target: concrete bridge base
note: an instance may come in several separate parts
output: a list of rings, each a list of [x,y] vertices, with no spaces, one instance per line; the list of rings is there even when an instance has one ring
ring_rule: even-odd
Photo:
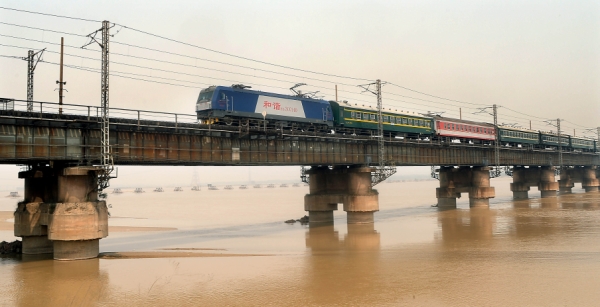
[[[598,191],[600,186],[600,180],[598,180],[598,168],[595,166],[586,166],[584,167],[580,167],[566,168],[562,169],[559,182],[559,187],[561,192],[567,193],[571,193],[575,183],[581,183],[582,188],[587,192]]]
[[[65,260],[87,259],[97,257],[99,252],[99,239],[106,237],[108,233],[108,213],[105,201],[98,201],[97,190],[97,169],[93,167],[33,167],[31,170],[20,172],[18,177],[25,179],[25,200],[19,204],[15,212],[14,235],[22,237],[24,254],[34,254],[53,253],[54,259]]]
[[[309,212],[309,223],[329,223],[333,222],[333,211],[338,209],[338,204],[343,204],[343,208],[347,213],[347,224],[373,223],[374,219],[374,212],[379,211],[378,196],[378,192],[371,187],[371,173],[372,169],[368,167],[349,167],[345,166],[332,169],[325,167],[313,167],[306,173],[310,176],[309,185],[309,189],[310,193],[305,196],[304,203],[305,210]]]
[[[495,197],[495,188],[490,186],[490,167],[477,167],[462,167],[458,168],[448,167],[443,167],[440,169],[439,176],[440,187],[436,189],[436,196],[438,199],[438,208],[442,209],[449,208],[456,208],[456,198],[460,198],[462,193],[469,193],[469,201],[470,207],[489,207],[489,198]]]
[[[550,166],[536,167],[531,167],[527,168],[519,166],[513,167],[513,183],[511,183],[510,188],[513,193],[513,199],[528,199],[528,192],[531,186],[537,186],[542,198],[555,197],[558,189],[558,184],[555,179],[555,168]]]

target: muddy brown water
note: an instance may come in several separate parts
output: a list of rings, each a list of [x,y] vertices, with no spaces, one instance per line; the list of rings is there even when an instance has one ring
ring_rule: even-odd
[[[539,199],[539,192],[532,188],[530,200],[513,201],[509,189],[510,178],[492,179],[497,194],[489,209],[469,210],[467,198],[460,199],[456,210],[439,211],[434,207],[436,181],[379,184],[380,210],[373,225],[346,225],[344,211],[335,212],[335,225],[313,227],[284,224],[285,220],[303,217],[303,197],[308,187],[236,190],[167,192],[135,194],[131,190],[119,195],[109,195],[112,231],[108,238],[101,240],[102,258],[68,262],[52,260],[47,256],[0,257],[0,306],[534,306],[600,306],[600,193],[585,193],[580,189],[554,199]],[[12,211],[17,200],[0,198],[0,211]],[[0,240],[15,240],[11,231],[0,229]],[[4,214],[2,223],[11,223],[10,215]]]

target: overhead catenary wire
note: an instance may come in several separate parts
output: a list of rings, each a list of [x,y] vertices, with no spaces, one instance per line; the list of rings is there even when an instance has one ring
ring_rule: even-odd
[[[0,9],[8,10],[13,11],[32,14],[41,15],[45,16],[62,18],[81,21],[94,22],[102,22],[99,20],[88,19],[84,18],[67,16],[54,14],[38,12],[20,9],[11,8],[0,6]]]
[[[370,79],[338,75],[293,67],[250,58],[216,50],[189,43],[124,25],[118,24],[124,29],[186,46],[200,49],[214,53],[257,63],[290,70],[336,78],[359,81],[370,81]],[[269,70],[265,69],[206,59],[131,44],[114,42],[116,44],[179,56],[224,65],[264,72],[329,83],[350,86],[355,86],[344,82],[339,82]],[[425,99],[389,92],[387,95],[428,102],[442,106],[435,106],[403,100],[395,100],[388,97],[385,102],[391,101],[435,108],[446,111],[450,107],[474,108],[459,105]],[[236,73],[229,71],[161,60],[122,54],[114,53],[112,54],[168,64],[208,69],[225,73],[229,73],[268,80],[287,83],[291,81],[260,76]],[[388,82],[391,86],[441,100],[474,106],[485,106],[485,104],[469,102],[430,94],[401,85]],[[5,7],[0,7],[2,9],[18,12],[88,22],[100,22],[100,20],[53,14],[17,9]],[[4,22],[0,23],[5,25],[80,37],[86,37],[86,35],[68,32]],[[523,113],[504,106],[505,110],[531,118],[515,116],[510,117],[530,121],[541,122],[530,118],[545,119],[547,118]],[[312,87],[332,90],[327,87],[311,84]],[[162,72],[175,73],[181,73],[168,70],[155,69]],[[588,127],[569,122],[569,123],[582,128],[589,129]],[[174,79],[179,82],[193,83],[191,81]],[[286,89],[286,88],[269,85],[266,87]],[[346,91],[350,95],[360,95],[357,93]],[[386,103],[385,104],[405,108],[396,104]],[[229,81],[228,79],[216,78],[212,79]],[[350,98],[354,101],[365,101],[360,99]],[[7,35],[1,36],[24,39]],[[143,68],[140,64],[132,67]],[[162,78],[151,76],[146,76],[150,78]],[[125,74],[134,74],[125,72],[119,72]],[[161,79],[174,80],[168,78]],[[36,42],[48,43],[42,41]],[[150,82],[150,80],[141,80]],[[371,104],[374,102],[366,102]]]
[[[300,76],[277,72],[246,66],[227,63],[218,61],[214,61],[196,57],[150,48],[114,41],[113,43],[152,51],[174,55],[221,64],[226,65],[230,65],[243,68],[277,74],[281,74],[300,78],[335,84],[339,84],[354,87],[354,85],[350,84],[301,76]],[[393,93],[389,93],[390,95],[425,101],[438,104],[447,105],[458,107],[462,107],[462,106],[429,100]],[[192,65],[172,62],[176,65],[179,64],[190,67],[194,67],[227,73],[240,74],[237,73],[211,68],[196,66],[198,65]],[[166,63],[166,61],[141,57],[121,54],[113,52],[113,54],[122,56]],[[282,82],[290,83],[290,81],[253,75],[246,75],[246,76],[259,78]],[[311,85],[314,87],[324,89],[330,89],[326,87]],[[408,88],[392,84],[392,85],[407,89]],[[49,31],[61,33],[60,31],[48,30]],[[13,37],[19,39],[32,40],[30,39]],[[437,96],[427,94],[428,96],[435,97]],[[34,28],[38,30],[46,30],[39,28]],[[411,90],[417,93],[422,93],[418,91]],[[454,101],[461,102],[456,100],[449,100]],[[31,41],[37,41],[36,39]],[[342,89],[340,92],[344,92]],[[70,46],[76,48],[78,47]],[[385,100],[390,100],[389,98]],[[280,87],[278,88],[285,89]]]

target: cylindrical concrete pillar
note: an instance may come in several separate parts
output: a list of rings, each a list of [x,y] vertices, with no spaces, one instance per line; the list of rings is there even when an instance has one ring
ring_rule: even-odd
[[[597,178],[596,173],[596,166],[589,166],[583,168],[582,181],[582,186],[586,192],[592,192],[597,191],[599,190],[600,182]]]
[[[530,170],[523,167],[519,167],[515,166],[512,173],[513,181],[510,185],[510,188],[513,193],[513,199],[528,199],[528,192],[530,188],[527,182],[527,174],[525,173]]]
[[[309,215],[309,222],[310,224],[317,223],[333,223],[334,216],[333,214],[333,210],[329,210],[331,211],[308,211]]]
[[[551,166],[543,166],[540,170],[540,181],[538,187],[541,193],[542,198],[552,197],[556,197],[559,183],[555,181],[555,167]]]
[[[98,257],[99,251],[99,239],[95,239],[93,240],[69,241],[54,241],[54,253],[53,257],[57,260],[78,260],[94,258]]]
[[[53,242],[48,239],[47,234],[42,236],[22,236],[22,253],[31,255],[40,254],[49,254],[53,253]]]
[[[474,167],[470,170],[471,172],[471,187],[469,193],[469,199],[470,207],[489,207],[489,198],[495,197],[495,188],[490,186],[490,167]]]
[[[374,223],[374,211],[367,211],[363,212],[355,211],[348,211],[347,214],[347,224],[359,224]]]
[[[572,174],[574,169],[566,167],[561,170],[559,182],[559,191],[562,193],[572,193],[572,189],[574,185],[572,178]]]
[[[440,187],[436,189],[436,197],[438,201],[437,205],[439,209],[449,209],[456,208],[456,199],[460,194],[455,193],[455,187],[453,179],[454,171],[454,167],[441,167],[439,171],[439,181]]]
[[[348,168],[346,177],[341,177],[340,180],[346,180],[347,188],[347,193],[343,200],[344,209],[347,213],[347,223],[351,224],[374,223],[374,212],[379,211],[378,192],[372,189],[372,182],[371,175],[372,169],[368,167]]]

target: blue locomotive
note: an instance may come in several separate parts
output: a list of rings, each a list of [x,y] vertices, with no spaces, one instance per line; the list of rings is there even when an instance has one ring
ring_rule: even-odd
[[[324,100],[293,96],[250,90],[240,84],[229,87],[223,86],[212,86],[201,91],[196,104],[197,118],[208,124],[222,123],[239,125],[258,123],[262,120],[267,120],[270,125],[274,124],[279,127],[286,127],[290,126],[307,127],[313,126],[318,128],[331,130],[333,126],[333,117],[330,104]]]
[[[231,86],[212,86],[201,90],[196,105],[197,118],[206,124],[252,126],[261,126],[268,122],[269,128],[286,129],[298,129],[314,131],[356,134],[373,135],[377,129],[378,117],[377,111],[367,106],[340,102],[309,98],[301,95],[293,96],[250,90],[244,85],[233,85]],[[559,142],[558,135],[546,132],[506,127],[497,127],[488,123],[476,122],[437,116],[432,117],[388,108],[382,111],[382,124],[386,136],[435,140],[467,142],[477,144],[492,144],[498,138],[502,146],[545,149],[556,149],[560,146],[565,150],[585,152],[596,152],[600,149],[596,140],[571,136],[562,134]]]

